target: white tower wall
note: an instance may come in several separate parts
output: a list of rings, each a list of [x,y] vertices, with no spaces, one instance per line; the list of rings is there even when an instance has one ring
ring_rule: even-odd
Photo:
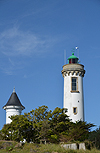
[[[85,72],[84,67],[83,65],[79,64],[67,64],[63,66],[62,75],[63,73],[64,81],[64,103],[63,107],[68,110],[67,111],[66,114],[68,115],[71,120],[72,118],[72,122],[73,122],[81,120],[84,121],[84,103],[83,86],[83,77]],[[77,89],[75,90],[76,91],[72,90],[72,78],[75,78],[77,80],[76,83]]]
[[[67,112],[68,110],[67,115],[68,115],[70,119],[72,119],[73,122],[77,121],[81,119],[83,122],[84,120],[84,106],[83,91],[83,87],[82,89],[83,85],[83,80],[82,76],[76,76],[75,74],[73,75],[69,74],[71,75],[69,77],[68,75],[64,77],[64,108],[67,108]],[[78,79],[78,86],[79,92],[71,92],[71,77],[77,77]],[[77,114],[74,114],[73,112],[73,108],[77,107],[75,108],[77,108]]]
[[[21,115],[21,112],[22,110],[20,106],[6,106],[5,110],[6,108],[6,124],[11,123],[12,120],[8,117],[10,117],[14,115]]]

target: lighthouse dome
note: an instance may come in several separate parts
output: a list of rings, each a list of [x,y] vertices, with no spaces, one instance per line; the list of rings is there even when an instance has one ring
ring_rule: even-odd
[[[68,59],[68,64],[74,64],[78,63],[78,58],[73,54],[75,53],[72,53],[72,57],[71,55]]]

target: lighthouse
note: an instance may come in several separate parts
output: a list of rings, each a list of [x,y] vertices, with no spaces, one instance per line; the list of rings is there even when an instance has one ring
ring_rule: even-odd
[[[72,53],[72,57],[71,55],[68,59],[68,64],[64,65],[63,66],[62,74],[64,78],[64,101],[63,106],[65,110],[65,113],[69,116],[69,120],[70,118],[72,122],[81,121],[79,120],[84,121],[84,103],[83,86],[83,78],[85,73],[84,66],[85,65],[79,64],[79,59],[73,54],[75,53]]]
[[[8,117],[15,115],[21,115],[22,110],[26,108],[21,104],[21,103],[15,91],[15,87],[8,101],[4,107],[3,105],[3,109],[6,110],[6,124],[11,123],[11,119]]]

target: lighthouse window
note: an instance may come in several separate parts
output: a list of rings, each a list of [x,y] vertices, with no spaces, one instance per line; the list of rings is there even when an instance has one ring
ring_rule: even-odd
[[[73,60],[72,58],[72,63],[76,63],[74,58]]]
[[[77,113],[77,107],[73,107],[73,112],[75,116]]]
[[[72,77],[71,85],[72,91],[77,91],[77,86],[78,88],[77,84],[78,80],[77,77]]]
[[[77,59],[69,59],[69,64],[73,64],[78,62]]]

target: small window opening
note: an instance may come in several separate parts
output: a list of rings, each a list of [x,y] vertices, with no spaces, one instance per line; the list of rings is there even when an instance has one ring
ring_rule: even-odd
[[[75,116],[77,113],[77,107],[73,107],[73,112]]]

